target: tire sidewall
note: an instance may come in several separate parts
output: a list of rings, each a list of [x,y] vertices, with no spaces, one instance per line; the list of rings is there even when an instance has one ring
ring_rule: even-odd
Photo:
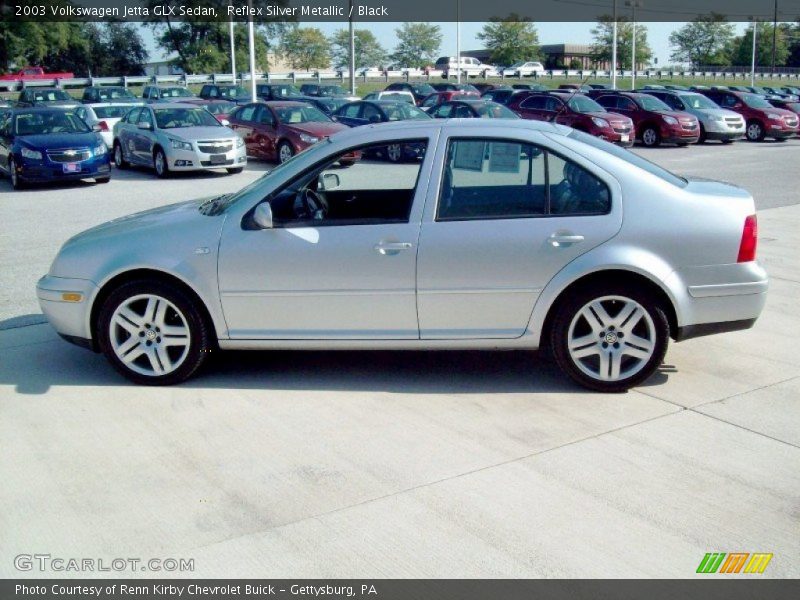
[[[617,393],[624,392],[648,379],[663,361],[668,347],[670,332],[669,323],[665,311],[650,293],[637,289],[635,285],[620,283],[613,283],[599,289],[597,286],[584,288],[568,294],[557,308],[552,323],[550,334],[550,344],[553,356],[561,369],[574,381],[582,386],[596,391]],[[582,371],[574,362],[568,351],[568,338],[570,325],[576,313],[593,300],[605,296],[624,296],[639,303],[648,313],[653,321],[656,339],[654,352],[645,365],[635,374],[625,379],[609,382],[594,379]]]
[[[112,292],[105,300],[100,308],[97,321],[96,333],[100,349],[115,369],[128,379],[136,383],[146,385],[172,385],[183,381],[192,376],[200,367],[206,359],[213,346],[211,330],[196,304],[183,291],[166,282],[138,280],[123,284]],[[155,294],[171,302],[179,309],[186,319],[190,334],[190,341],[188,353],[182,364],[173,372],[160,376],[146,376],[130,370],[115,354],[111,343],[109,330],[112,316],[117,308],[127,299],[142,294]]]
[[[284,141],[279,144],[277,153],[278,163],[281,164],[289,160],[294,154],[294,150],[292,146],[288,142]],[[289,154],[288,158],[284,159],[281,158],[282,150],[286,146],[289,150]]]
[[[154,158],[153,165],[157,176],[161,178],[166,178],[169,173],[169,169],[166,156],[162,149],[158,149],[154,154]],[[159,172],[157,167],[159,155],[162,157],[162,162],[163,168],[161,172]]]
[[[127,163],[125,159],[121,144],[118,140],[114,145],[114,161],[117,168],[122,169],[127,168]],[[119,155],[119,160],[117,160],[117,152]]]
[[[642,132],[642,140],[643,144],[647,147],[655,147],[659,145],[660,141],[660,136],[658,132],[655,127],[649,126]],[[652,132],[653,136],[652,141],[649,143],[646,141],[648,132]]]

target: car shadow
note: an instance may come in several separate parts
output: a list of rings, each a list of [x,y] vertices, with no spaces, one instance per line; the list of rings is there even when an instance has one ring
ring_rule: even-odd
[[[591,393],[572,383],[545,353],[526,351],[276,351],[228,351],[215,353],[197,376],[177,386],[185,389],[385,392],[411,394]],[[25,315],[0,322],[0,330],[15,325],[19,327],[0,338],[0,385],[12,385],[19,394],[34,395],[46,394],[54,387],[135,387],[115,371],[103,356],[59,340],[48,325],[25,327],[42,315]],[[645,385],[664,384],[669,373],[668,369],[659,371]]]

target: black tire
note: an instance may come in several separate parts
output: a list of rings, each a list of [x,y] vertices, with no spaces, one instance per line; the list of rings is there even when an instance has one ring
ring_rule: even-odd
[[[678,142],[676,145],[679,147],[686,147],[690,144],[687,142]]]
[[[241,173],[243,171],[244,167],[236,167],[232,168],[228,168],[226,169],[227,173],[232,175]]]
[[[753,142],[758,141],[763,141],[766,136],[766,131],[763,124],[759,121],[755,120],[751,120],[747,122],[746,129],[746,137],[749,141]]]
[[[669,323],[664,309],[656,299],[638,286],[622,282],[617,283],[611,282],[601,290],[595,286],[582,288],[573,293],[568,294],[555,309],[550,335],[550,343],[553,355],[561,370],[578,384],[594,391],[615,393],[624,392],[641,383],[651,376],[662,362],[667,351],[670,332]],[[569,349],[569,335],[573,319],[578,319],[577,314],[589,303],[609,296],[626,298],[638,303],[650,318],[653,328],[653,349],[652,354],[637,371],[627,377],[613,380],[603,380],[589,375],[581,369],[571,355]],[[619,342],[624,345],[624,341]]]
[[[734,140],[728,139],[724,139],[720,141],[722,141],[722,144],[729,145],[727,144],[731,144],[735,141]]]
[[[106,184],[110,182],[110,177],[98,177],[100,178],[95,178],[95,182],[98,184]]]
[[[700,127],[700,135],[697,143],[702,144],[706,142],[707,140],[707,136],[706,131],[704,127],[701,122]]]
[[[661,137],[658,128],[650,125],[643,130],[641,135],[642,143],[647,147],[658,147],[661,143]]]
[[[14,190],[20,190],[25,189],[26,185],[24,181],[20,178],[16,172],[16,166],[13,158],[10,158],[8,163],[9,175],[12,186]]]
[[[156,175],[160,178],[166,178],[170,176],[169,166],[164,152],[161,148],[157,148],[154,153],[153,158],[153,164]]]
[[[122,169],[126,169],[131,165],[124,157],[120,142],[116,140],[113,145],[113,151],[114,161],[117,168]]]
[[[280,142],[277,148],[277,157],[279,164],[286,162],[290,158],[294,156],[295,152],[294,147],[287,141],[285,140]]]
[[[100,349],[115,369],[128,379],[136,383],[146,385],[170,385],[182,382],[192,376],[202,366],[212,349],[216,346],[211,326],[206,319],[201,309],[192,298],[176,286],[165,282],[145,280],[136,280],[121,285],[110,294],[101,307],[98,315],[96,331]],[[118,358],[112,347],[111,336],[111,320],[117,308],[130,299],[143,294],[152,294],[167,300],[180,310],[185,319],[189,332],[188,350],[183,361],[175,370],[163,375],[145,375],[132,370]]]

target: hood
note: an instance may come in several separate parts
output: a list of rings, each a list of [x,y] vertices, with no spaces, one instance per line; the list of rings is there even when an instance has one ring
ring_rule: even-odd
[[[599,111],[592,112],[582,113],[583,114],[592,117],[602,118],[610,123],[618,123],[628,125],[632,123],[632,120],[627,117],[626,116],[611,112]]]
[[[340,123],[332,122],[308,122],[304,123],[289,124],[284,123],[284,126],[293,130],[322,138],[327,137],[345,129],[349,129],[348,127]]]
[[[665,116],[670,116],[680,121],[690,121],[695,122],[697,121],[697,117],[689,112],[681,111],[670,110],[668,111],[650,111]]]
[[[49,107],[53,106],[72,107],[76,107],[81,104],[76,100],[55,100],[53,101],[44,101],[36,102],[37,106]]]
[[[87,132],[85,133],[68,133],[42,134],[18,136],[19,141],[32,149],[49,149],[54,150],[68,148],[85,147],[89,148],[104,142],[97,132]]]
[[[742,116],[740,114],[730,110],[721,108],[697,108],[692,110],[693,112],[697,112],[701,113],[705,115],[714,116],[718,116],[726,118],[735,118],[742,119]]]
[[[227,127],[201,126],[191,127],[167,129],[159,129],[159,133],[186,141],[211,140],[226,140],[235,138],[237,135],[233,130]]]

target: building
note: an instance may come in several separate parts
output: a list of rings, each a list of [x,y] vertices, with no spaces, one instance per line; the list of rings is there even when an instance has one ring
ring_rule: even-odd
[[[542,55],[542,61],[547,69],[610,70],[610,61],[595,62],[592,58],[593,48],[591,44],[576,44],[566,43],[564,44],[548,44],[540,46],[540,51]],[[491,64],[491,51],[487,49],[462,51],[461,55],[476,58],[484,63]],[[641,63],[637,68],[642,69],[647,66]],[[629,65],[620,65],[620,68],[629,68]]]
[[[146,76],[151,77],[155,75],[182,75],[183,71],[180,67],[174,66],[171,62],[177,58],[176,56],[157,61],[149,62],[144,65],[144,71]],[[268,52],[267,57],[270,72],[277,73],[290,72],[293,70],[289,64],[282,56],[273,52]],[[240,65],[237,61],[237,70],[240,74],[249,72],[249,64]],[[257,74],[261,75],[264,72],[258,67]]]

